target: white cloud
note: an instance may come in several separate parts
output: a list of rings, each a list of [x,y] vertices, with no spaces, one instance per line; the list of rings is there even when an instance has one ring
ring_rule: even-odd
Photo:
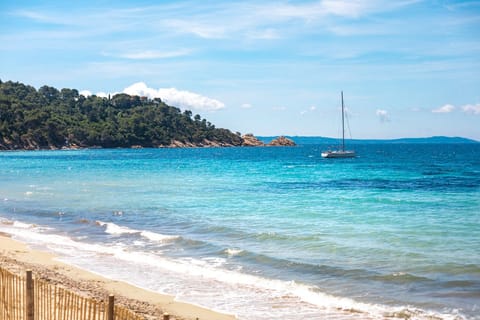
[[[194,109],[206,111],[216,111],[225,108],[224,103],[215,99],[209,98],[192,92],[179,90],[175,88],[162,88],[158,89],[149,88],[144,82],[138,82],[124,89],[123,92],[130,95],[146,96],[151,99],[155,98],[159,98],[166,103],[170,105],[185,109]]]
[[[165,89],[158,89],[159,97],[167,103],[179,107],[189,109],[196,109],[208,111],[216,111],[224,108],[225,104],[215,99],[209,98],[192,92],[186,91],[181,91],[174,88],[167,88]]]
[[[147,97],[151,99],[162,97],[160,97],[157,90],[155,89],[150,88],[143,82],[137,82],[128,87],[123,90],[123,94],[124,93],[131,95],[143,96]]]
[[[253,107],[252,105],[248,103],[245,103],[240,106],[240,107],[244,109],[249,109]]]
[[[91,96],[93,94],[88,90],[83,90],[79,92],[79,94],[84,96],[85,97]]]
[[[164,88],[154,89],[149,87],[143,82],[137,82],[124,89],[123,92],[130,95],[142,96],[150,98],[150,99],[159,98],[167,104],[184,109],[193,109],[205,111],[216,111],[225,108],[225,104],[220,101],[200,95],[199,94],[187,91],[178,90],[174,88]],[[88,90],[83,90],[78,93],[86,97],[91,96],[92,92]],[[108,97],[109,94],[102,92],[98,92],[94,95],[101,97]],[[117,93],[110,93],[111,96],[118,94]]]
[[[464,111],[463,112],[471,114],[480,115],[480,103],[478,103],[474,105],[472,104],[465,105],[460,108]]]
[[[376,112],[376,114],[379,118],[380,122],[384,123],[385,122],[389,122],[390,120],[388,113],[388,111],[379,109],[377,109]]]
[[[455,110],[456,108],[455,106],[450,104],[447,104],[443,106],[436,109],[432,110],[433,113],[449,113]]]
[[[104,98],[106,98],[110,95],[104,92],[98,92],[97,91],[96,96]],[[111,94],[113,95],[117,94],[115,93]]]
[[[447,104],[443,106],[436,109],[432,110],[433,113],[449,113],[457,109],[458,109],[468,114],[480,115],[480,103],[476,103],[478,104],[468,104],[457,108],[456,106],[449,104]]]
[[[92,95],[93,95],[91,91],[87,90],[83,90],[79,92],[79,94],[85,96],[83,97],[88,97]],[[97,92],[95,95],[99,97],[103,97],[104,98],[108,97],[109,94],[108,94],[104,92]],[[113,95],[116,93],[112,94]]]

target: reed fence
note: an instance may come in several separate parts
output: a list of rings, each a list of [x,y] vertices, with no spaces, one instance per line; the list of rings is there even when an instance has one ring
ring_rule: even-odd
[[[27,271],[25,276],[18,275],[0,267],[0,320],[143,320],[145,319],[124,307],[115,305],[113,295],[108,296],[107,301],[98,301],[94,299],[86,297],[39,279],[33,279],[31,271]],[[164,315],[164,319],[168,319],[168,315]]]

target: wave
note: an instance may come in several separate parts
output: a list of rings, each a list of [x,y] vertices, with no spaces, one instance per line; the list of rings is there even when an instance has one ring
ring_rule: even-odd
[[[13,226],[14,223],[15,222],[7,219],[2,218],[1,220],[0,218],[0,224],[2,225],[9,226]]]
[[[0,226],[0,230],[18,238],[19,240],[45,247],[50,250],[67,249],[74,249],[72,252],[88,251],[93,252],[113,255],[119,247],[109,247],[81,242],[76,241],[69,237],[57,234],[49,233],[44,232],[51,229],[44,226],[39,226],[32,224],[28,224],[14,220],[13,224],[9,225]],[[64,252],[66,250],[59,250]]]
[[[131,229],[127,227],[120,226],[114,223],[107,222],[103,222],[98,220],[94,223],[99,226],[105,227],[105,232],[109,234],[115,235],[128,234],[140,233],[142,231]]]
[[[111,222],[104,222],[97,220],[95,224],[100,226],[105,227],[105,232],[109,234],[115,235],[130,234],[137,234],[151,241],[160,242],[167,242],[175,240],[180,237],[176,235],[166,235],[145,230],[139,230],[130,228],[125,226],[121,226]]]
[[[35,229],[39,231],[42,231],[51,230],[51,228],[46,226],[41,226],[36,224],[30,223],[26,223],[19,221],[15,220],[11,220],[3,218],[1,218],[0,223],[0,228],[1,228],[6,232],[7,232],[11,229],[18,229],[22,230]]]
[[[359,302],[349,298],[335,296],[322,292],[320,288],[293,281],[278,280],[221,268],[221,264],[212,263],[212,261],[187,258],[175,260],[147,253],[123,251],[116,257],[131,263],[138,263],[143,266],[148,265],[153,268],[162,269],[169,273],[174,273],[186,276],[194,283],[198,279],[211,285],[214,291],[219,291],[231,289],[241,291],[240,296],[248,295],[252,300],[248,305],[249,309],[252,303],[258,303],[258,300],[266,297],[273,298],[277,304],[289,303],[293,300],[302,304],[306,304],[322,313],[336,314],[339,319],[342,315],[348,318],[350,314],[354,314],[355,318],[370,319],[387,318],[408,319],[462,319],[458,316],[453,314],[442,314],[405,306],[393,307],[385,305]],[[235,310],[227,310],[231,313]]]
[[[153,290],[162,291],[160,287],[148,287],[149,283],[155,283],[152,278],[142,284],[137,284],[145,279],[145,270],[154,274],[161,274],[164,279],[178,279],[175,283],[164,285],[168,288],[176,288],[186,284],[188,290],[179,291],[196,292],[190,288],[195,285],[203,290],[197,298],[208,303],[219,303],[219,305],[209,306],[222,310],[220,305],[231,303],[209,298],[208,294],[217,295],[227,292],[236,294],[238,299],[233,299],[237,304],[234,309],[223,311],[242,315],[257,319],[269,319],[261,316],[256,317],[253,313],[262,311],[251,310],[252,305],[264,304],[270,312],[280,312],[274,318],[280,318],[287,313],[291,314],[295,310],[304,312],[303,319],[308,319],[310,313],[332,315],[331,318],[348,319],[373,319],[384,318],[409,319],[463,319],[455,314],[442,314],[405,306],[392,307],[387,305],[360,302],[350,298],[336,296],[323,292],[319,287],[298,282],[269,278],[254,274],[249,274],[236,270],[225,269],[222,259],[216,258],[169,258],[156,253],[138,251],[121,244],[111,245],[85,243],[63,235],[47,233],[40,227],[19,222],[6,223],[2,222],[0,227],[20,240],[47,248],[64,256],[64,261],[74,261],[85,257],[83,266],[94,272],[98,272],[98,268],[106,259],[112,259],[114,265],[122,264],[121,270],[106,268],[102,273],[109,277],[115,277],[123,270],[125,274],[122,279]],[[142,236],[143,231],[120,226],[112,223],[97,221],[97,223],[112,232],[129,234],[136,233]],[[226,248],[224,254],[245,255],[244,251],[237,248]],[[143,274],[136,279],[130,275],[138,270]],[[274,308],[275,305],[286,306],[281,308]],[[400,274],[393,277],[402,277],[407,276]],[[160,234],[152,233],[154,238]]]
[[[426,277],[418,276],[417,276],[413,274],[402,272],[395,272],[395,273],[384,275],[377,275],[370,278],[373,280],[377,280],[388,283],[393,283],[406,284],[411,283],[430,282],[434,282],[434,280]]]
[[[245,251],[241,249],[235,248],[228,248],[224,250],[223,249],[222,253],[227,255],[228,257],[239,256],[239,255],[243,255]]]
[[[140,235],[150,240],[155,241],[162,242],[166,242],[174,240],[179,238],[179,236],[173,235],[166,235],[149,231],[142,231],[141,230]]]
[[[25,229],[29,229],[34,228],[37,226],[34,224],[29,224],[18,221],[13,221],[12,226],[18,228]]]

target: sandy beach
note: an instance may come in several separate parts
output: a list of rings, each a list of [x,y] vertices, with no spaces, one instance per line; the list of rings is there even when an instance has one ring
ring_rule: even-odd
[[[27,269],[31,269],[35,278],[43,279],[77,293],[100,300],[105,299],[110,293],[115,295],[116,303],[124,306],[148,319],[159,319],[165,312],[170,314],[173,319],[182,319],[187,320],[192,319],[227,320],[236,319],[231,315],[226,315],[194,305],[175,301],[174,297],[153,292],[120,281],[116,281],[61,262],[55,259],[55,256],[49,253],[31,249],[25,244],[10,238],[8,234],[0,234],[0,266],[18,274],[23,274]]]

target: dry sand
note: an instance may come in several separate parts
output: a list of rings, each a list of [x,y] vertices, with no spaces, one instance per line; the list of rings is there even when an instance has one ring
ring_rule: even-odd
[[[193,319],[224,320],[234,320],[235,316],[218,313],[208,309],[193,305],[176,301],[173,296],[165,295],[142,289],[124,282],[112,280],[70,265],[57,261],[53,255],[49,253],[31,249],[23,243],[11,239],[8,234],[0,233],[0,266],[18,274],[23,274],[27,269],[31,269],[35,278],[40,278],[86,296],[92,297],[102,301],[110,294],[114,294],[116,303],[120,304],[139,314],[144,316],[148,319],[160,319],[164,312],[170,313],[172,319],[185,320]]]

